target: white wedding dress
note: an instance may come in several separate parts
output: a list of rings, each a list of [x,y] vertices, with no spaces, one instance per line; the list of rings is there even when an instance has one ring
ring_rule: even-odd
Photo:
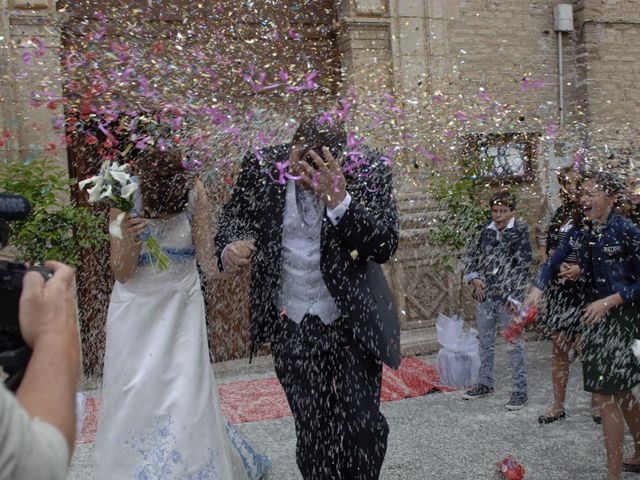
[[[204,307],[191,233],[191,214],[188,207],[183,213],[164,220],[150,220],[151,232],[173,262],[167,270],[154,271],[144,248],[134,275],[125,283],[116,282],[111,296],[106,325],[106,347],[101,406],[95,450],[96,462],[96,480],[242,480],[259,478],[269,466],[270,460],[255,453],[244,439],[228,423],[222,413],[209,356]]]

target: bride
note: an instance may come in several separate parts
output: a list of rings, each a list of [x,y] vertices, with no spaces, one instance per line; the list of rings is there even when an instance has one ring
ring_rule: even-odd
[[[123,239],[111,237],[111,267],[117,280],[113,289],[107,317],[102,402],[95,450],[97,480],[197,480],[257,479],[264,474],[270,463],[269,459],[255,453],[244,439],[231,427],[222,414],[208,350],[203,297],[195,260],[208,278],[221,278],[215,262],[208,202],[203,184],[181,168],[181,156],[176,152],[155,150],[142,153],[133,166],[139,177],[140,193],[137,208],[143,214],[129,213],[122,224]],[[167,270],[154,268],[154,259],[139,240],[149,233],[155,237],[172,262]],[[110,211],[111,221],[121,213],[117,208]]]

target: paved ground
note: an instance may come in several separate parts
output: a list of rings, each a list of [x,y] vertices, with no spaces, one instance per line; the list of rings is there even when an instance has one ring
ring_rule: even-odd
[[[529,341],[526,345],[529,373],[530,400],[528,406],[518,412],[509,412],[504,408],[509,392],[509,372],[503,351],[499,349],[497,359],[498,386],[494,396],[469,402],[461,399],[461,392],[440,393],[384,404],[382,409],[390,425],[388,449],[381,477],[385,480],[451,479],[455,480],[499,479],[495,463],[509,453],[513,455],[526,467],[526,480],[604,479],[606,471],[601,427],[591,420],[589,396],[583,391],[580,364],[573,363],[568,391],[567,420],[545,426],[538,425],[536,419],[548,406],[551,398],[550,371],[550,342]],[[240,425],[241,431],[258,450],[271,456],[274,464],[266,480],[296,480],[301,478],[295,464],[295,438],[293,422],[290,417]],[[69,480],[92,480],[92,446],[80,446],[75,453]],[[273,375],[264,361],[252,370],[235,371],[224,366],[217,368],[219,382],[226,382]],[[625,474],[624,480],[640,479],[640,474]],[[425,362],[435,363],[435,356],[422,357]],[[632,444],[627,437],[627,449]]]

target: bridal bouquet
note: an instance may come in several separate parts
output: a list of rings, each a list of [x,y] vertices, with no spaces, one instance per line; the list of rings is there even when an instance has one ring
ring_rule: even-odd
[[[122,223],[128,212],[137,213],[134,207],[133,195],[138,189],[136,178],[132,175],[128,164],[120,164],[108,161],[103,162],[99,174],[79,182],[79,189],[84,189],[88,184],[94,185],[87,190],[90,204],[105,204],[123,211],[109,224],[109,233],[116,238],[123,239]],[[154,268],[167,269],[171,263],[168,256],[163,252],[155,238],[150,233],[149,228],[140,236],[147,250],[151,255],[151,264]]]

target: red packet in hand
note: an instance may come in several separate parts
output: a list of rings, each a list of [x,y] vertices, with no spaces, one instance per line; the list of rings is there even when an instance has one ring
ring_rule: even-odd
[[[503,337],[508,341],[513,342],[521,335],[525,328],[527,326],[535,322],[538,311],[536,305],[532,304],[520,309],[514,316],[514,320],[502,333]]]
[[[505,458],[496,464],[499,470],[503,475],[505,479],[510,480],[523,480],[524,478],[525,470],[522,464],[521,464],[511,455],[509,455]]]

